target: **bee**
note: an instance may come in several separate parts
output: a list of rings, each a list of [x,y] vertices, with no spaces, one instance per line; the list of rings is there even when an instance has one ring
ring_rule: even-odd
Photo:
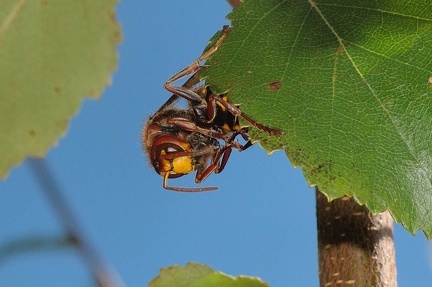
[[[202,68],[200,63],[214,53],[227,35],[228,26],[224,26],[220,37],[213,46],[194,62],[183,70],[169,79],[164,85],[165,89],[174,94],[148,120],[142,132],[142,144],[156,172],[163,177],[163,185],[165,189],[183,192],[197,192],[214,190],[218,187],[185,188],[168,186],[168,179],[182,176],[196,171],[195,182],[200,183],[213,173],[220,173],[224,168],[233,149],[243,151],[252,145],[248,132],[248,127],[242,127],[239,122],[239,117],[245,119],[250,125],[270,134],[278,136],[282,134],[280,130],[270,128],[256,122],[240,110],[238,106],[229,104],[227,95],[215,95],[207,85],[200,85],[200,72]],[[191,74],[193,75],[181,86],[174,86],[172,82]],[[175,105],[180,98],[187,100],[188,104],[187,108],[182,108]],[[243,145],[235,139],[240,135],[247,142]]]

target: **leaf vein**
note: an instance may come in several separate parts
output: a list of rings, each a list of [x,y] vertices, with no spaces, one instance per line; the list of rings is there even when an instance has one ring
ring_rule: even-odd
[[[6,32],[12,24],[17,18],[19,14],[24,6],[26,2],[26,0],[20,0],[15,6],[14,8],[9,14],[3,22],[0,28],[0,44]]]
[[[357,9],[366,10],[370,11],[379,12],[383,14],[387,14],[392,15],[419,20],[430,21],[432,21],[432,18],[428,18],[410,15],[408,14],[404,14],[397,12],[382,9],[366,7],[362,7],[350,5],[330,4],[318,4],[320,6],[340,7],[342,8]],[[427,10],[432,4],[428,4],[430,5],[423,10],[425,11],[429,11],[431,10]],[[313,6],[317,6],[317,4],[316,4]]]

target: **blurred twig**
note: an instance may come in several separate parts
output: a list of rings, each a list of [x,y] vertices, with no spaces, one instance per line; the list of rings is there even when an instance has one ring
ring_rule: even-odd
[[[68,238],[64,237],[44,236],[30,236],[25,238],[15,239],[11,240],[7,242],[3,242],[0,247],[0,264],[6,260],[10,257],[15,256],[20,253],[25,253],[33,251],[54,250],[63,250],[68,247],[71,248]]]
[[[61,193],[61,189],[58,183],[57,183],[45,161],[38,159],[29,159],[28,162],[47,199],[54,210],[61,224],[65,230],[69,243],[77,249],[84,261],[88,266],[100,287],[119,287],[124,285],[113,269],[109,267],[107,263],[103,261],[97,253],[84,238],[83,234],[70,208]]]

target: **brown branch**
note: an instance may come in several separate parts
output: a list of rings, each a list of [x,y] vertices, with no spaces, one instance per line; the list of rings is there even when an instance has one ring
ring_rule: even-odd
[[[343,286],[397,287],[394,246],[393,239],[393,220],[387,211],[374,217],[365,206],[360,206],[350,197],[345,197],[328,202],[327,198],[317,189],[316,193],[318,236],[319,270],[320,286]]]
[[[103,261],[97,253],[84,238],[83,233],[70,208],[60,192],[62,190],[44,161],[39,159],[29,159],[28,161],[33,172],[43,191],[64,229],[70,244],[75,247],[91,271],[97,282],[98,286],[103,287],[119,287],[124,285],[113,269],[108,266],[108,264]]]

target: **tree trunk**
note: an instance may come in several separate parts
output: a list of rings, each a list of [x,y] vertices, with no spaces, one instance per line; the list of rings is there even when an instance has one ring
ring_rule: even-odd
[[[373,216],[365,206],[360,206],[350,197],[345,197],[329,202],[324,194],[316,189],[318,237],[319,272],[320,286],[344,286],[379,287],[384,286],[397,287],[394,244],[393,239],[393,221],[388,211]]]

